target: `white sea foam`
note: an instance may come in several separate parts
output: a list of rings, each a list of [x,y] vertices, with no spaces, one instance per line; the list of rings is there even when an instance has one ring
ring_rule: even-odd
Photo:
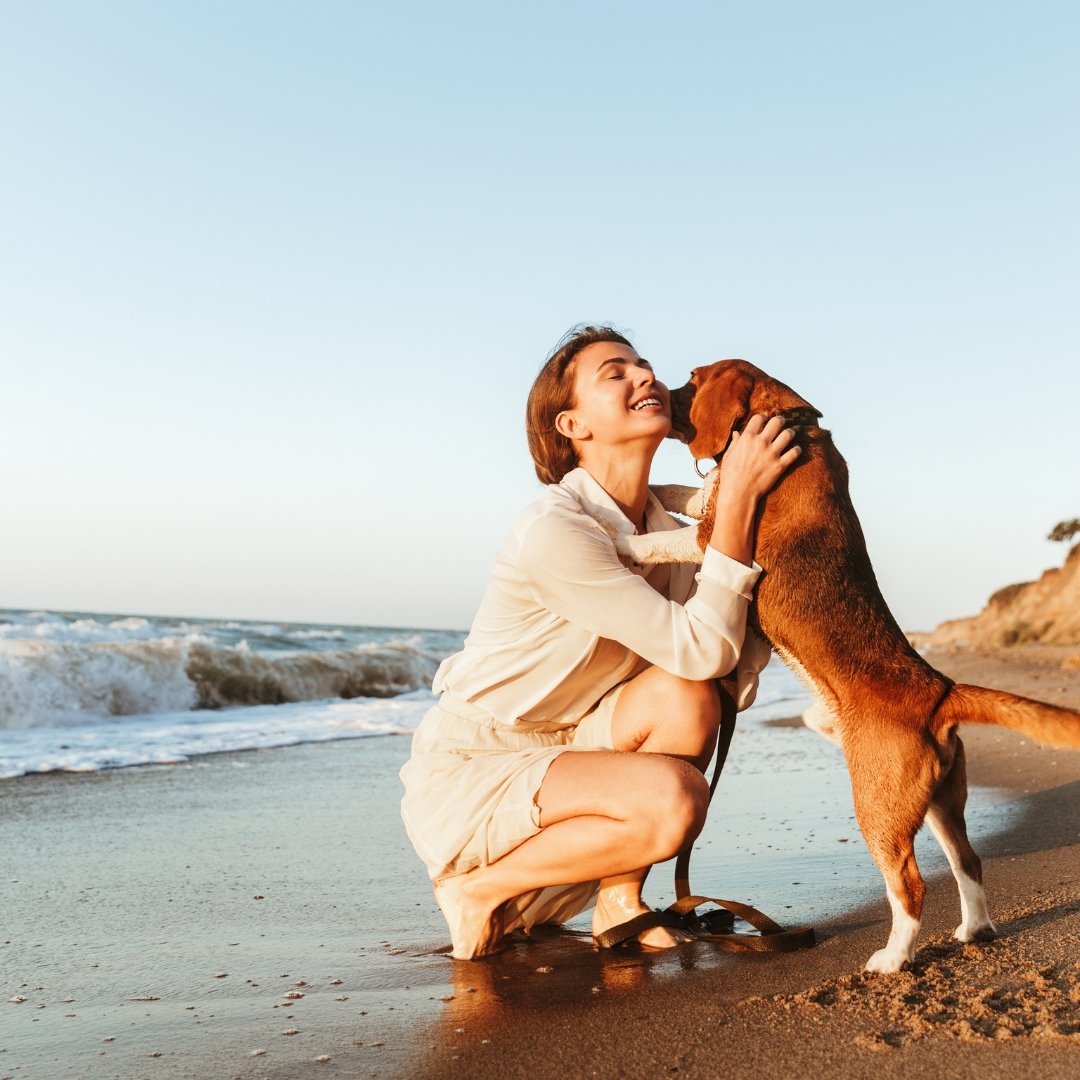
[[[41,619],[21,621],[7,621],[0,624],[0,641],[29,638],[56,641],[83,642],[96,642],[146,640],[162,636],[159,631],[147,619],[139,617],[127,617],[106,621],[91,617],[66,620],[56,616],[49,616],[43,613]]]
[[[58,771],[89,772],[132,765],[180,763],[198,754],[279,747],[303,743],[411,732],[435,699],[429,691],[423,690],[389,699],[331,700],[219,710],[184,711],[133,716],[66,728],[53,727],[4,732],[0,744],[0,779],[31,773]]]
[[[191,645],[200,639],[199,635],[150,641],[95,642],[90,644],[44,638],[0,639],[0,730],[92,723],[100,717],[193,709],[197,699],[196,687],[185,671]]]

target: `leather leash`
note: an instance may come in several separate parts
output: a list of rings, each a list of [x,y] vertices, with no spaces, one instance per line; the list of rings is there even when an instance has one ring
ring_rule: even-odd
[[[727,951],[786,952],[811,947],[816,943],[815,930],[810,926],[786,929],[759,910],[749,905],[722,899],[691,894],[689,880],[689,866],[692,849],[691,843],[677,857],[675,871],[676,902],[665,910],[681,922],[672,924],[687,930],[699,939],[711,941]],[[717,680],[721,706],[721,718],[714,769],[710,784],[710,805],[725,763],[736,724],[737,708],[731,681]],[[754,934],[735,931],[734,924],[736,916],[755,928],[760,933]],[[695,909],[707,903],[716,905],[721,909],[698,914]]]

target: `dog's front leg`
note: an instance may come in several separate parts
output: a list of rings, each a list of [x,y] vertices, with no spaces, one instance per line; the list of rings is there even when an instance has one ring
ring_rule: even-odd
[[[630,535],[620,530],[618,521],[603,513],[595,515],[596,521],[610,536],[618,553],[640,565],[662,563],[701,563],[704,552],[698,542],[699,525],[691,525],[681,529],[636,535]]]
[[[704,517],[708,489],[684,485],[659,485],[649,487],[667,511],[698,519]]]
[[[668,563],[683,563],[700,564],[704,555],[698,539],[699,525],[691,525],[682,529],[637,535],[618,534],[614,538],[616,548],[620,554],[629,556],[636,564]]]

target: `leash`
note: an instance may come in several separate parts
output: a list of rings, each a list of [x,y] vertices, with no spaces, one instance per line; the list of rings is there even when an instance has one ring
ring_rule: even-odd
[[[698,939],[709,941],[730,952],[788,952],[811,947],[816,943],[815,930],[809,926],[787,929],[756,908],[739,902],[692,894],[689,881],[689,867],[692,850],[692,842],[677,857],[675,871],[676,902],[666,909],[647,912],[598,936],[595,943],[602,948],[611,948],[654,926],[663,925],[685,930]],[[736,723],[737,711],[736,700],[731,688],[723,684],[728,680],[717,680],[721,706],[721,718],[714,769],[710,784],[710,804],[715,793],[729,750]],[[759,932],[749,933],[734,930],[736,916]],[[698,913],[697,909],[706,904],[717,905],[717,910]]]

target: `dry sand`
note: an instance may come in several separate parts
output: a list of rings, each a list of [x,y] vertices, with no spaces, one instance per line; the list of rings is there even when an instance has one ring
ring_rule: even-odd
[[[85,776],[25,777],[0,786],[0,1077],[372,1077],[783,1076],[1080,1077],[1080,754],[1041,750],[1008,731],[965,730],[973,795],[969,821],[985,865],[991,909],[1002,935],[988,944],[960,945],[948,937],[959,916],[955,888],[928,846],[919,851],[931,885],[914,969],[892,976],[864,976],[860,966],[887,935],[888,913],[879,878],[854,834],[811,843],[813,814],[783,785],[724,783],[775,829],[805,828],[795,847],[783,848],[784,883],[773,868],[759,881],[733,876],[724,857],[744,839],[735,806],[718,806],[694,866],[695,887],[748,895],[777,917],[813,916],[823,940],[813,951],[777,957],[729,956],[699,942],[664,954],[596,953],[587,937],[564,932],[524,941],[485,962],[451,962],[442,952],[448,942],[422,869],[409,850],[397,816],[396,767],[408,752],[407,740],[393,737],[203,758],[185,766],[130,769]],[[1080,674],[1037,650],[989,656],[957,652],[932,658],[947,674],[1080,708]],[[826,808],[833,776],[822,773],[822,814]]]

